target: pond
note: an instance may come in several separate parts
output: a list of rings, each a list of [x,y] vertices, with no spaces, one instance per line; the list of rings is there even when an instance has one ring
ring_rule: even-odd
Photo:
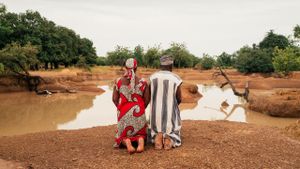
[[[0,136],[7,136],[44,131],[66,129],[77,129],[116,124],[116,109],[111,100],[112,90],[107,86],[100,86],[106,91],[102,94],[97,96],[89,94],[58,94],[47,96],[39,96],[34,93],[12,93],[0,95]],[[181,116],[182,120],[225,120],[243,122],[272,126],[282,128],[298,120],[294,118],[278,118],[272,117],[259,113],[250,111],[244,108],[245,101],[242,98],[235,96],[230,88],[221,89],[217,86],[213,85],[198,85],[198,90],[204,96],[198,102],[198,104],[185,104],[181,105]],[[230,105],[227,107],[222,107],[221,105],[225,101]],[[149,106],[147,112],[149,114]]]

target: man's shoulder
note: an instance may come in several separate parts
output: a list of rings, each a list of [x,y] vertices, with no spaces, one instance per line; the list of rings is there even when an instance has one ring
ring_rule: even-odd
[[[150,80],[152,80],[156,78],[173,78],[177,80],[178,81],[182,81],[180,77],[181,76],[179,76],[176,74],[172,72],[168,71],[158,71],[154,73],[150,76]]]

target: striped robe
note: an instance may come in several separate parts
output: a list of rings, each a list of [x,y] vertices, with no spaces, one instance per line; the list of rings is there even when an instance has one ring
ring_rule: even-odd
[[[180,131],[181,127],[181,123],[180,112],[177,101],[176,96],[176,92],[178,87],[182,82],[181,78],[175,74],[169,71],[159,71],[150,76],[151,90],[150,124],[151,136],[151,140],[153,144],[155,136],[158,132],[162,132],[164,138],[167,134],[171,138],[173,147],[176,147],[181,145]]]

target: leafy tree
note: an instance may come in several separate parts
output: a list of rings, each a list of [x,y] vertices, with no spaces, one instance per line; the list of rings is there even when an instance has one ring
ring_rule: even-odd
[[[200,68],[205,70],[212,69],[215,65],[216,62],[214,58],[213,57],[208,55],[209,54],[204,54],[202,58],[201,59],[200,63],[198,64],[200,64]]]
[[[224,67],[229,67],[233,66],[234,62],[234,56],[226,53],[224,51],[221,55],[217,56],[216,64],[219,66]]]
[[[142,46],[140,45],[139,45],[135,47],[133,53],[134,57],[137,59],[138,65],[143,66],[144,65],[143,60],[144,54],[144,50]]]
[[[98,66],[102,66],[107,65],[107,57],[98,57],[96,60]]]
[[[171,55],[174,59],[174,66],[179,68],[186,67],[193,67],[194,63],[193,62],[195,58],[193,57],[196,57],[189,52],[184,44],[176,43],[172,43],[170,48],[169,48],[163,52],[163,54],[167,54]]]
[[[0,65],[0,74],[4,73],[4,66],[1,62]]]
[[[275,71],[279,73],[284,73],[282,74],[286,75],[291,71],[300,70],[300,52],[299,48],[296,48],[288,47],[285,49],[280,49],[276,47],[274,51],[274,54],[273,63]]]
[[[15,74],[22,75],[29,75],[28,70],[32,64],[33,65],[34,65],[39,62],[36,56],[38,52],[37,48],[29,44],[22,46],[21,45],[16,43],[13,43],[8,45],[0,51],[0,64],[1,62],[3,66],[4,64],[4,71]]]
[[[288,38],[285,37],[285,36],[277,34],[274,33],[273,30],[270,30],[270,32],[268,32],[265,38],[259,43],[259,47],[262,49],[275,49],[273,48],[278,47],[280,49],[284,49],[290,45]]]
[[[114,51],[108,52],[107,55],[107,63],[110,65],[118,65],[122,66],[126,63],[125,62],[128,58],[132,58],[133,57],[133,53],[126,47],[117,46]]]
[[[159,47],[152,47],[148,49],[143,58],[143,62],[146,67],[159,68],[160,64],[160,62],[159,58],[161,57],[162,53]]]
[[[9,43],[16,42],[22,46],[28,43],[30,43],[38,48],[38,52],[37,57],[40,63],[44,63],[46,70],[50,62],[51,67],[57,68],[61,64],[65,65],[66,67],[70,65],[75,65],[79,60],[79,56],[85,57],[88,65],[96,64],[96,51],[91,41],[85,38],[81,38],[72,30],[61,26],[57,26],[54,22],[50,21],[45,18],[41,16],[39,12],[29,10],[24,13],[15,14],[17,13],[6,12],[6,9],[4,5],[0,5],[0,49],[4,48]],[[38,69],[38,64],[34,66]]]
[[[294,37],[300,39],[300,27],[298,24],[294,29]]]
[[[236,65],[236,69],[237,67],[238,71],[245,73],[260,72],[264,73],[271,72],[273,71],[272,58],[272,54],[270,53],[265,49],[264,50],[256,48],[251,48],[247,46],[242,48],[237,52]]]

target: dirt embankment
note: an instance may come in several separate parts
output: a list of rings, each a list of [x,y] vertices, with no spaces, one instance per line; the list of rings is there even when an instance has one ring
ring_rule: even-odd
[[[262,74],[256,73],[245,75],[233,69],[227,69],[226,72],[233,84],[235,86],[239,89],[243,89],[248,81],[250,92],[250,97],[249,108],[255,111],[263,112],[270,115],[285,117],[300,117],[300,102],[299,98],[300,92],[297,92],[300,88],[300,72],[294,72],[285,78],[279,78],[273,74]],[[113,80],[123,75],[123,70],[119,67],[94,67],[91,72],[85,72],[79,69],[65,69],[57,71],[49,71],[29,72],[33,75],[41,76],[44,80],[38,88],[41,91],[46,89],[55,92],[73,92],[80,91],[98,93],[103,93],[102,89],[97,88],[97,85],[107,85],[112,84]],[[224,82],[224,78],[220,76],[214,79],[212,74],[218,70],[207,70],[203,71],[192,69],[175,69],[174,72],[180,76],[184,80],[183,89],[183,102],[196,104],[202,94],[196,93],[197,88],[196,84],[220,84]],[[0,92],[22,91],[26,90],[26,84],[18,85],[18,80],[9,78],[6,79],[0,78]],[[142,68],[138,68],[137,75],[143,78],[147,78],[158,69]],[[277,92],[279,90],[286,94],[281,94]],[[296,90],[296,92],[290,92],[292,90]]]
[[[49,168],[152,168],[255,168],[300,168],[300,142],[287,137],[282,134],[280,130],[272,128],[253,125],[242,123],[222,121],[183,121],[182,136],[183,146],[169,151],[155,151],[151,145],[146,146],[146,151],[140,154],[129,155],[125,149],[112,149],[115,125],[111,126],[69,131],[57,131],[29,134],[19,136],[7,137],[0,137],[0,158],[9,161],[13,161],[17,162],[25,167],[44,169]]]

